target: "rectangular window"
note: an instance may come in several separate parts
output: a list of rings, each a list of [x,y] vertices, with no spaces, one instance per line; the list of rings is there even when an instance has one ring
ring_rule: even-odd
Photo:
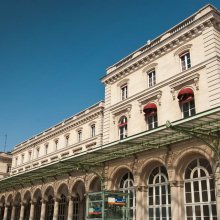
[[[185,118],[195,115],[196,111],[195,113],[195,104],[193,99],[192,101],[188,102],[182,104],[182,108],[183,118]]]
[[[156,74],[155,70],[153,70],[149,72],[148,75],[148,87],[152,87],[152,86],[156,85]]]
[[[7,173],[10,173],[11,171],[11,166],[9,165],[7,165]]]
[[[82,131],[80,131],[82,130],[78,131],[78,142],[81,142],[82,140]]]
[[[36,158],[40,157],[39,156],[39,153],[40,149],[38,148],[36,148]]]
[[[148,116],[147,120],[148,118],[148,129],[150,130],[156,128],[158,125],[157,118],[157,114],[155,115]]]
[[[95,124],[91,125],[91,137],[94,137],[95,135]]]
[[[45,147],[45,155],[49,154],[48,153],[48,144],[46,144]]]
[[[24,154],[22,154],[21,158],[21,162],[23,165],[24,161]]]
[[[128,88],[126,83],[125,85],[121,86],[121,100],[123,100],[127,98],[128,96]]]
[[[15,166],[19,165],[18,164],[18,158],[16,156],[15,161]]]
[[[32,151],[29,151],[29,161],[31,161],[32,153]]]
[[[188,69],[192,66],[191,65],[190,53],[188,52],[185,53],[180,56],[180,58],[182,70],[183,71]]]
[[[65,138],[65,146],[67,147],[69,144],[69,135],[66,135]]]
[[[55,152],[58,148],[58,140],[55,140],[54,142],[55,148]]]

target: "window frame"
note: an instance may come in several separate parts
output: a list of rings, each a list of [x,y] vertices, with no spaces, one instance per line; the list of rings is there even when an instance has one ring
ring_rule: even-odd
[[[195,101],[193,97],[193,100],[192,100],[188,102],[184,102],[180,104],[181,106],[182,118],[187,118],[195,115],[196,113]],[[187,107],[188,108],[187,111],[184,111],[184,107]],[[188,116],[185,114],[188,113]],[[190,107],[193,106],[195,107]]]
[[[58,149],[58,147],[59,139],[55,139],[54,142],[55,151],[59,150]]]
[[[179,55],[180,64],[181,68],[181,71],[185,71],[191,68],[192,66],[191,55],[190,50],[187,50],[185,51],[180,54]]]
[[[120,97],[121,101],[122,101],[128,98],[128,84],[126,83],[120,86]]]
[[[90,135],[91,137],[95,137],[96,135],[96,126],[97,125],[93,124],[90,126]]]
[[[153,69],[152,69],[148,71],[147,72],[147,78],[148,84],[148,88],[150,88],[156,85],[156,72],[155,68]]]
[[[40,147],[37,147],[36,150],[36,158],[35,156],[36,160],[38,157],[39,159]]]
[[[48,155],[48,152],[49,144],[45,144],[44,147],[45,145],[45,155]]]
[[[158,127],[158,120],[157,113],[153,114],[155,115],[151,115],[147,116],[147,118],[148,130],[150,130],[154,129]],[[151,123],[150,120],[150,119],[152,119]]]
[[[77,131],[77,141],[79,144],[82,140],[82,130],[81,129]]]
[[[118,132],[119,138],[120,140],[124,139],[128,137],[128,120],[126,116],[121,116],[118,122]]]
[[[200,219],[207,219],[203,217],[207,217],[211,220],[213,220],[217,218],[217,212],[215,216],[213,213],[213,210],[217,211],[216,189],[215,182],[213,176],[212,170],[210,164],[208,160],[203,158],[197,158],[193,160],[191,160],[191,161],[186,167],[184,174],[184,202],[185,218],[189,217],[190,218],[194,220],[197,218],[195,217],[200,217]],[[209,212],[208,216],[204,216],[204,206],[208,207]],[[207,201],[204,201],[204,192],[207,192]],[[207,163],[206,167],[200,164],[202,160]],[[213,187],[211,191],[211,188],[211,180],[213,183]],[[205,176],[201,175],[201,169],[203,173],[204,171]],[[213,200],[211,192],[214,194],[214,202]],[[200,211],[200,216],[196,215],[198,214],[198,208]],[[189,169],[190,170],[189,174],[186,173]],[[202,189],[206,185],[206,190]],[[190,208],[191,206],[191,213],[189,213]],[[185,176],[185,175],[189,175],[189,178]],[[198,187],[198,191],[194,189]],[[195,197],[195,193],[197,196],[199,197]],[[192,167],[193,165],[192,164],[194,163],[194,167]],[[204,183],[205,180],[205,185],[202,183]],[[188,183],[189,189],[187,186]],[[215,209],[212,208],[215,206]],[[193,175],[196,174],[195,176]],[[190,216],[188,215],[191,214]]]
[[[166,220],[171,220],[172,216],[171,211],[171,191],[168,176],[167,169],[163,166],[159,166],[152,169],[148,178],[148,193],[147,197],[148,211],[148,219],[151,220],[161,219]],[[165,209],[166,216],[164,218],[163,213],[163,209]],[[150,215],[150,210],[154,211],[153,212],[152,218]],[[158,209],[159,211],[159,217],[157,216],[156,215]],[[163,188],[165,191],[165,195],[163,192],[162,194]],[[164,197],[162,196],[165,196],[165,202],[163,201]],[[163,177],[164,181],[161,181]],[[158,195],[157,191],[159,191]],[[156,181],[159,180],[158,182]]]
[[[65,147],[68,147],[69,145],[70,134],[66,134],[65,137]]]

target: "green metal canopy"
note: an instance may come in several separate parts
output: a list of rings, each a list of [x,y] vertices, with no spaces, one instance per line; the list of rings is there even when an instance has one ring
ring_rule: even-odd
[[[43,181],[47,178],[55,178],[61,175],[69,174],[74,171],[83,170],[83,171],[88,170],[92,167],[103,167],[105,162],[115,159],[131,156],[137,153],[152,149],[166,148],[168,145],[193,138],[196,138],[203,142],[214,151],[219,162],[220,160],[219,146],[215,146],[212,141],[208,140],[211,138],[218,139],[217,144],[219,143],[220,133],[219,135],[220,127],[220,106],[188,118],[179,120],[171,123],[168,120],[166,124],[155,129],[143,132],[118,141],[113,142],[76,155],[61,159],[58,161],[31,170],[26,172],[8,177],[0,181],[0,192],[18,187],[22,187],[28,184],[31,184],[36,181]]]

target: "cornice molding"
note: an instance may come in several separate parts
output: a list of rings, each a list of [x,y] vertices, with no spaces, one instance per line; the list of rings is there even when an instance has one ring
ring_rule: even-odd
[[[112,84],[123,78],[138,69],[141,68],[149,63],[150,63],[167,53],[174,49],[178,46],[182,45],[192,39],[201,34],[205,28],[216,25],[216,20],[212,13],[208,13],[203,17],[203,21],[199,20],[189,24],[190,25],[186,26],[180,31],[174,33],[171,36],[164,40],[160,41],[156,44],[152,46],[149,50],[145,50],[140,54],[133,59],[128,59],[125,63],[114,70],[110,73],[103,77],[102,82],[107,85],[108,84]],[[186,27],[188,28],[192,26],[193,25],[195,26],[186,32],[185,29]],[[171,39],[174,38],[175,37],[175,39]]]
[[[83,124],[87,123],[101,115],[103,115],[103,113],[104,107],[99,107],[99,109],[95,111],[90,112],[89,114],[85,116],[85,115],[80,116],[80,118],[77,118],[76,121],[69,122],[68,124],[63,124],[62,127],[57,128],[53,129],[47,133],[42,135],[44,136],[40,137],[35,136],[37,137],[36,138],[32,140],[28,140],[23,144],[17,146],[12,152],[13,154],[18,153],[28,148],[32,148],[43,143],[48,141],[51,139],[52,139],[58,135],[60,135],[80,126]]]

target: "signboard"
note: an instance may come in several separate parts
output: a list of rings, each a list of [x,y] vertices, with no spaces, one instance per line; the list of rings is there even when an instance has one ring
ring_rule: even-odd
[[[125,204],[125,199],[122,197],[108,197],[108,204],[112,204],[117,205],[125,206],[126,202]]]

